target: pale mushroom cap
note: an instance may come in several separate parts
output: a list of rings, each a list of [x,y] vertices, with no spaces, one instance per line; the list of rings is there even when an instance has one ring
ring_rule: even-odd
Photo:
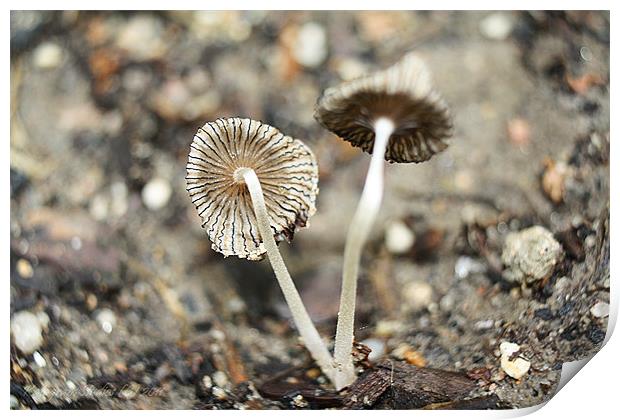
[[[305,226],[308,218],[315,212],[315,202],[318,191],[318,168],[314,155],[301,141],[285,135],[275,128],[261,122],[245,118],[228,118],[206,123],[195,135],[191,145],[187,168],[187,190],[203,221],[202,225],[206,230],[214,250],[227,256],[232,255],[251,260],[261,259],[266,251],[259,232],[250,194],[245,183],[235,181],[234,175],[237,168],[252,168],[260,181],[275,240],[292,239],[296,228]]]
[[[424,162],[448,146],[446,139],[452,135],[452,123],[447,104],[433,88],[429,71],[423,61],[413,54],[408,54],[397,63],[387,69],[326,89],[316,106],[314,116],[320,124],[345,140],[371,154],[374,144],[374,122],[379,118],[384,117],[390,119],[396,126],[386,150],[385,159],[391,162]]]

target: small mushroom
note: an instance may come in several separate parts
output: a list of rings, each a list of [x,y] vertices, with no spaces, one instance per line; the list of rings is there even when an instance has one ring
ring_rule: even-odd
[[[315,212],[315,202],[318,191],[318,168],[314,155],[301,141],[285,135],[275,128],[260,122],[245,118],[221,118],[213,122],[207,122],[196,134],[191,144],[187,167],[187,189],[212,243],[212,248],[226,256],[234,255],[251,260],[260,259],[267,254],[292,315],[296,326],[308,350],[328,377],[332,378],[333,365],[331,356],[310,318],[304,306],[278,249],[277,242],[284,239],[291,240],[296,229],[305,226],[309,217]]]
[[[423,61],[413,54],[408,54],[392,67],[327,89],[319,100],[315,109],[315,117],[319,123],[347,141],[372,155],[362,195],[348,232],[344,254],[342,290],[335,343],[334,357],[337,368],[336,386],[339,390],[356,380],[351,353],[354,336],[354,317],[357,281],[361,253],[379,209],[382,198],[384,185],[383,176],[384,159],[390,162],[424,162],[448,146],[446,139],[452,135],[452,122],[446,103],[433,88],[429,71]]]

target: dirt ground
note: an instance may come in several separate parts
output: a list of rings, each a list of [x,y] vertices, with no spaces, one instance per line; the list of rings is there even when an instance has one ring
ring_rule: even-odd
[[[268,261],[250,262],[214,253],[185,189],[185,166],[192,136],[204,122],[231,115],[259,119],[305,141],[317,156],[320,169],[318,211],[290,245],[279,246],[318,329],[328,341],[334,337],[345,234],[362,188],[369,156],[321,128],[313,118],[314,104],[325,87],[392,64],[408,51],[417,51],[432,70],[435,85],[450,105],[456,129],[449,148],[423,164],[386,164],[386,192],[380,215],[362,260],[355,339],[371,351],[370,361],[359,364],[365,379],[384,363],[457,373],[476,385],[474,395],[484,408],[528,407],[552,397],[563,363],[595,353],[605,337],[609,296],[609,18],[608,12],[227,12],[211,13],[11,12],[11,408],[187,409],[196,408],[342,408],[359,386],[336,395],[301,346]],[[530,283],[510,282],[502,256],[507,235],[537,224],[549,230],[563,250],[551,274]],[[521,379],[508,376],[499,359],[502,341],[520,345],[520,359],[530,363]],[[402,407],[392,385],[392,392],[367,398],[365,408]],[[389,237],[396,227],[414,237],[413,244],[400,251]],[[455,398],[440,396],[432,402],[451,403]],[[423,402],[405,406],[444,407]]]

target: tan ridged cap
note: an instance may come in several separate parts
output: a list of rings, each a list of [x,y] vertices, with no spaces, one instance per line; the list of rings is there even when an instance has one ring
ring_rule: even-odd
[[[305,226],[309,217],[315,213],[315,202],[318,191],[318,167],[314,156],[307,146],[299,140],[284,135],[277,129],[261,122],[245,118],[221,118],[202,126],[193,138],[187,166],[187,190],[203,221],[202,225],[206,230],[214,250],[227,256],[232,255],[251,260],[260,260],[266,251],[259,233],[250,195],[245,183],[235,181],[234,172],[241,167],[254,169],[261,185],[275,240],[292,239],[296,229]]]
[[[429,71],[421,59],[411,53],[387,69],[326,89],[316,106],[314,116],[320,124],[345,140],[371,154],[375,137],[373,125],[378,118],[385,117],[394,122],[395,128],[386,150],[385,159],[391,162],[424,162],[448,146],[446,139],[452,135],[452,123],[447,104],[433,88]]]

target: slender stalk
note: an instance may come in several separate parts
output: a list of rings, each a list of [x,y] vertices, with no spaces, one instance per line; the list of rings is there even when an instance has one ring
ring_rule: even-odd
[[[383,197],[383,177],[384,157],[389,138],[394,130],[394,125],[389,119],[381,118],[374,123],[375,138],[373,152],[361,198],[349,228],[345,245],[341,294],[335,342],[334,359],[336,366],[336,377],[335,386],[339,390],[351,384],[356,377],[351,355],[354,338],[354,321],[356,298],[357,280],[362,250],[377,215]]]
[[[332,358],[308,314],[297,290],[287,269],[274,238],[264,200],[263,191],[256,173],[251,168],[239,168],[234,178],[243,179],[247,186],[251,196],[253,207],[256,217],[260,234],[266,249],[267,254],[277,279],[293,317],[294,322],[306,347],[325,375],[334,383],[334,367]]]

